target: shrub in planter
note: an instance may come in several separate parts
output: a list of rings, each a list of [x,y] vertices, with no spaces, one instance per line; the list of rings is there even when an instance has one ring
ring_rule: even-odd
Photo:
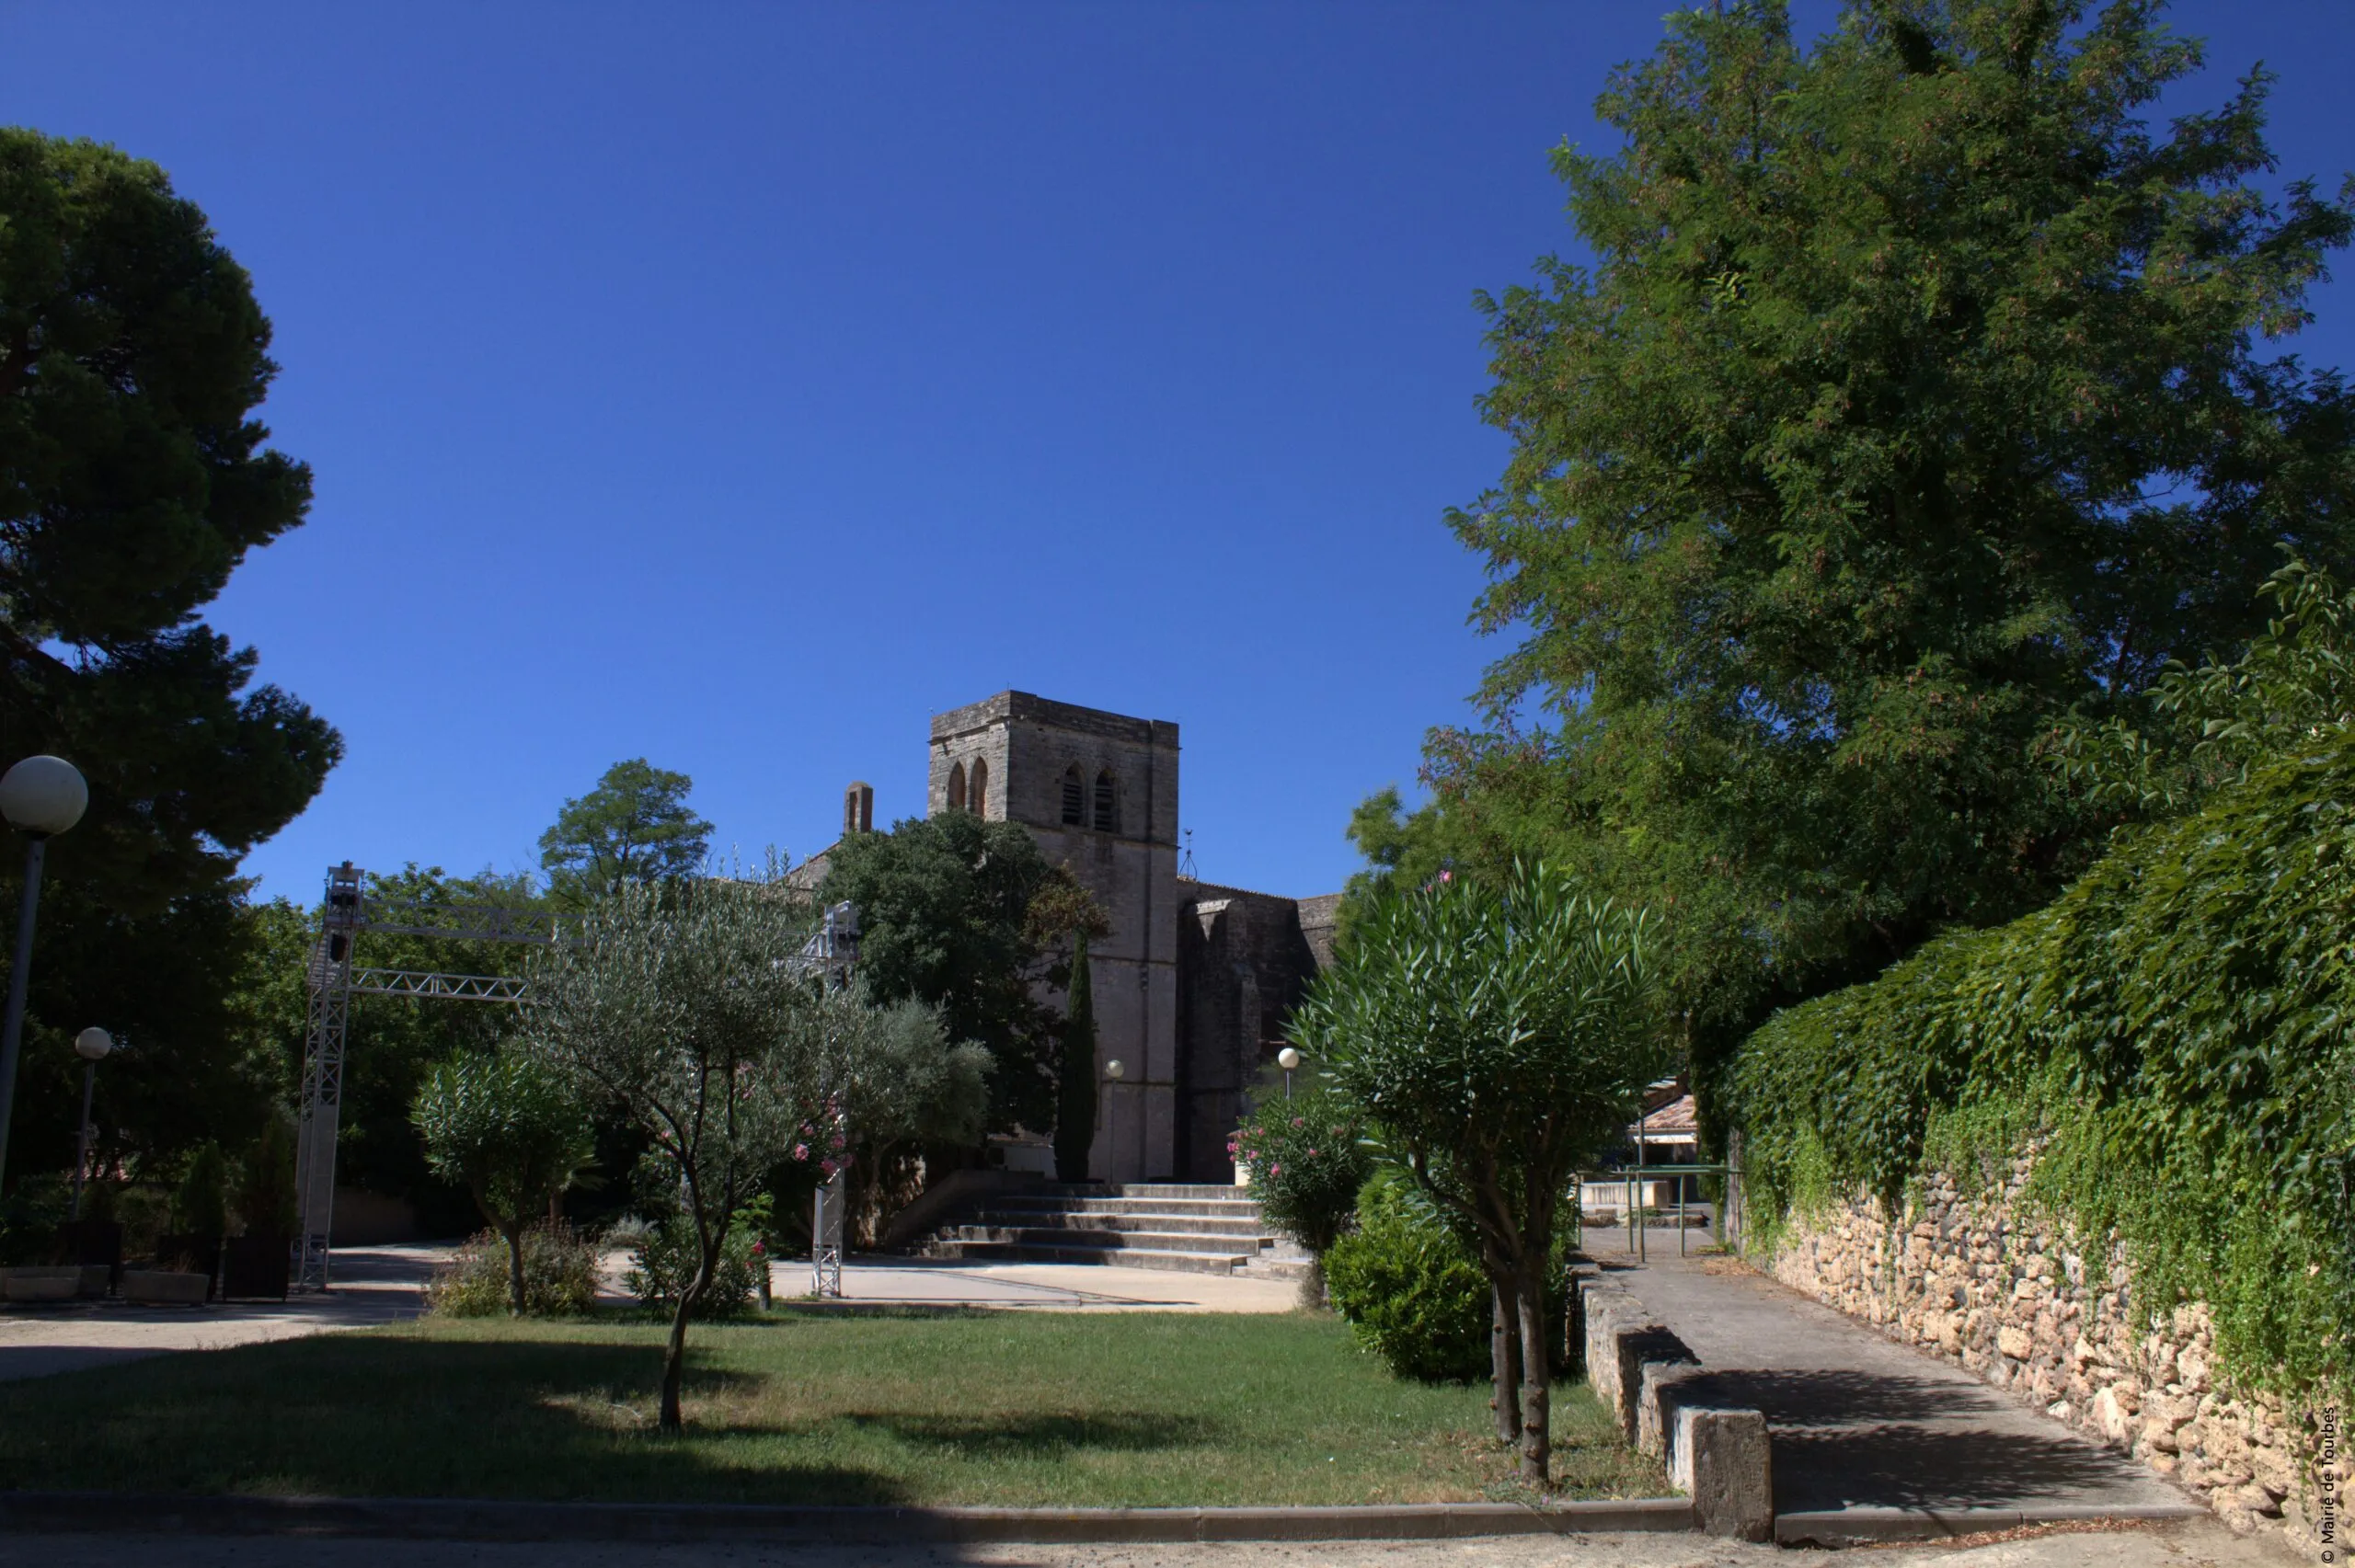
[[[524,1252],[527,1313],[538,1316],[574,1315],[592,1311],[596,1302],[598,1247],[559,1220],[527,1228],[521,1232]],[[438,1271],[427,1288],[428,1308],[437,1314],[453,1317],[504,1316],[511,1311],[511,1270],[506,1242],[494,1231],[486,1230],[474,1236]]]
[[[1336,1242],[1325,1259],[1330,1298],[1360,1343],[1400,1376],[1426,1381],[1485,1379],[1491,1372],[1492,1288],[1464,1244],[1404,1178],[1384,1171],[1367,1183],[1361,1193],[1354,1230]]]

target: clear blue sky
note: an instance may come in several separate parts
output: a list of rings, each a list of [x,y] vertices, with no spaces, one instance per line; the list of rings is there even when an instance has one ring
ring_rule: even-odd
[[[1491,648],[1464,624],[1481,575],[1440,521],[1499,471],[1503,445],[1472,414],[1485,363],[1470,293],[1519,281],[1540,253],[1570,247],[1545,154],[1564,138],[1603,145],[1590,106],[1609,65],[1653,47],[1666,2],[1548,5],[125,6],[0,5],[0,119],[109,142],[164,165],[255,276],[284,371],[264,412],[281,447],[314,464],[318,498],[309,525],[248,561],[210,617],[343,731],[349,754],[309,812],[250,859],[267,891],[310,898],[330,860],[523,868],[560,804],[623,756],[688,771],[719,846],[822,848],[852,777],[876,785],[879,818],[921,811],[927,715],[1010,686],[1182,725],[1184,814],[1205,876],[1297,896],[1337,887],[1354,862],[1341,830],[1351,805],[1387,781],[1411,785],[1425,727],[1459,719]],[[2192,0],[2177,24],[2211,40],[2211,71],[2168,107],[2206,107],[2259,57],[2282,73],[2273,136],[2287,176],[2355,168],[2355,7],[2341,0]],[[2343,284],[2301,349],[2320,363],[2355,363]]]

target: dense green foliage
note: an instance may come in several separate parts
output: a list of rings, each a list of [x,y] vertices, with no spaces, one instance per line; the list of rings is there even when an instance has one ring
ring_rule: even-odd
[[[706,860],[711,826],[684,804],[693,784],[686,773],[654,768],[643,758],[615,762],[586,796],[566,800],[556,822],[542,836],[539,848],[552,895],[569,904],[579,904],[627,886],[666,882],[695,874]]]
[[[1516,855],[1540,853],[1663,914],[1659,961],[1704,1073],[1772,1006],[1867,977],[1942,929],[1999,925],[2050,899],[2097,855],[2117,815],[2040,755],[2071,715],[2160,723],[2137,699],[2170,661],[2231,650],[2256,629],[2250,591],[2289,541],[2326,566],[2349,558],[2355,406],[2337,375],[2269,355],[2305,320],[2305,291],[2349,233],[2349,211],[2295,180],[2269,196],[2262,72],[2217,109],[2150,126],[2154,99],[2200,66],[2199,45],[2165,30],[2158,0],[1854,0],[1828,36],[1800,47],[1777,0],[1676,10],[1660,51],[1614,74],[1598,108],[1620,146],[1556,155],[1585,267],[1547,259],[1535,284],[1488,301],[1493,382],[1482,409],[1513,446],[1499,485],[1451,521],[1492,575],[1478,622],[1518,641],[1488,680],[1490,733],[1435,735],[1426,760],[1438,799],[1415,818],[1377,796],[1357,826],[1373,881],[1417,881],[1451,864],[1492,877]]]
[[[1569,878],[1541,864],[1519,867],[1498,886],[1455,877],[1380,901],[1365,916],[1295,1013],[1291,1029],[1393,1162],[1404,1167],[1473,1245],[1511,1333],[1495,1363],[1497,1408],[1509,1417],[1517,1379],[1522,1475],[1538,1484],[1547,1476],[1550,1292],[1558,1222],[1573,1174],[1621,1129],[1670,1059],[1648,961],[1648,917],[1589,895]]]
[[[1092,995],[1092,971],[1088,961],[1086,933],[1081,933],[1074,944],[1057,1071],[1058,1090],[1053,1141],[1058,1179],[1071,1184],[1089,1180],[1089,1159],[1097,1131],[1097,1038]]]
[[[506,1241],[509,1256],[511,1310],[520,1315],[528,1309],[527,1256],[523,1233],[589,1162],[594,1150],[588,1118],[577,1088],[539,1059],[511,1047],[493,1052],[457,1052],[430,1069],[412,1105],[412,1121],[424,1142],[429,1162],[438,1174],[466,1186],[484,1219]]]
[[[525,1293],[520,1311],[536,1317],[580,1315],[596,1306],[598,1249],[562,1222],[543,1223],[524,1229],[520,1237]],[[514,1314],[518,1310],[512,1298],[512,1242],[495,1231],[485,1231],[467,1240],[436,1272],[425,1289],[429,1311],[443,1317],[474,1318]]]
[[[1425,1381],[1466,1381],[1487,1376],[1491,1369],[1492,1291],[1487,1278],[1461,1242],[1395,1173],[1384,1171],[1366,1184],[1357,1204],[1355,1228],[1338,1239],[1324,1257],[1327,1286],[1334,1307],[1350,1324],[1357,1340],[1399,1376]]]
[[[2000,930],[1947,936],[1875,981],[1786,1011],[1755,1034],[1739,1055],[1731,1081],[1754,1207],[1765,1219],[1864,1185],[1893,1202],[1924,1168],[1942,1165],[1970,1183],[1982,1162],[2041,1141],[2031,1194],[2094,1239],[2116,1230],[2132,1265],[2138,1301],[2155,1313],[2188,1297],[2210,1302],[2224,1362],[2241,1379],[2290,1390],[2355,1387],[2355,964],[2348,943],[2355,876],[2355,731],[2337,723],[2299,736],[2285,754],[2217,790],[2194,815],[2136,830],[2054,904]]]
[[[258,1132],[278,1075],[258,1045],[246,979],[256,944],[235,876],[241,857],[307,806],[341,750],[333,728],[276,686],[252,686],[258,661],[200,619],[245,555],[302,523],[311,497],[308,469],[266,445],[269,432],[253,416],[277,370],[267,355],[270,333],[245,272],[158,167],[98,144],[0,127],[0,766],[40,750],[67,756],[89,779],[88,814],[50,847],[9,1163],[12,1178],[69,1167],[81,1077],[69,1040],[85,1025],[102,1024],[126,1047],[97,1081],[99,1157],[163,1178],[199,1140],[241,1145]],[[16,908],[21,856],[0,853],[0,905]]]
[[[859,973],[869,993],[881,1002],[913,999],[939,1010],[949,1039],[980,1043],[991,1056],[987,1130],[1049,1129],[1058,1113],[1061,1018],[1040,1000],[1040,989],[1057,990],[1068,984],[1069,966],[1060,944],[1077,931],[1102,935],[1101,919],[1068,874],[1047,861],[1027,829],[1009,821],[989,821],[964,810],[896,822],[890,832],[851,834],[831,851],[819,898],[826,905],[850,900],[860,912]]]
[[[1249,1167],[1251,1194],[1265,1219],[1320,1259],[1347,1228],[1357,1207],[1359,1191],[1371,1173],[1373,1156],[1362,1141],[1361,1114],[1354,1103],[1306,1073],[1291,1097],[1270,1085],[1262,1085],[1257,1106],[1241,1120],[1228,1146],[1236,1163]]]
[[[175,1191],[171,1207],[172,1222],[182,1234],[214,1240],[228,1234],[230,1170],[219,1145],[209,1140],[196,1146],[187,1161]]]

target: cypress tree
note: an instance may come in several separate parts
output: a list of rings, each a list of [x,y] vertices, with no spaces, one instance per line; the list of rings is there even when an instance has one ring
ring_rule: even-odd
[[[1058,1178],[1065,1182],[1086,1182],[1088,1178],[1088,1160],[1096,1132],[1096,1038],[1086,933],[1083,931],[1076,938],[1062,1045],[1059,1101],[1054,1142]]]

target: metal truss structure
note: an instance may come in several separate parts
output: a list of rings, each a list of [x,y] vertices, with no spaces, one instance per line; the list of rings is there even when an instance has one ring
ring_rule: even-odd
[[[841,1269],[848,1187],[847,1169],[838,1169],[813,1194],[812,1244],[813,1295],[821,1299],[840,1299],[843,1294]],[[846,901],[825,910],[821,926],[792,962],[800,973],[817,976],[825,986],[848,986],[853,971],[859,931],[856,907]]]
[[[527,983],[523,978],[356,967],[352,958],[361,933],[453,940],[549,944],[566,940],[558,913],[545,910],[372,898],[365,894],[365,874],[348,862],[328,870],[320,933],[306,967],[306,1028],[297,1155],[299,1226],[293,1260],[293,1286],[299,1290],[327,1289],[344,1059],[352,999],[362,994],[514,1005],[526,1000]],[[826,910],[820,928],[788,963],[829,987],[849,984],[859,934],[856,910],[846,901]],[[846,1173],[839,1171],[815,1195],[812,1267],[817,1295],[840,1298],[842,1248],[848,1194]]]
[[[307,964],[305,1039],[297,1155],[299,1224],[293,1260],[293,1285],[301,1291],[327,1289],[345,1047],[353,996],[373,995],[512,1004],[524,1001],[526,982],[522,978],[361,967],[353,963],[355,942],[362,933],[421,936],[445,940],[547,944],[562,940],[557,915],[549,911],[369,898],[363,873],[348,862],[329,869],[320,932]]]

